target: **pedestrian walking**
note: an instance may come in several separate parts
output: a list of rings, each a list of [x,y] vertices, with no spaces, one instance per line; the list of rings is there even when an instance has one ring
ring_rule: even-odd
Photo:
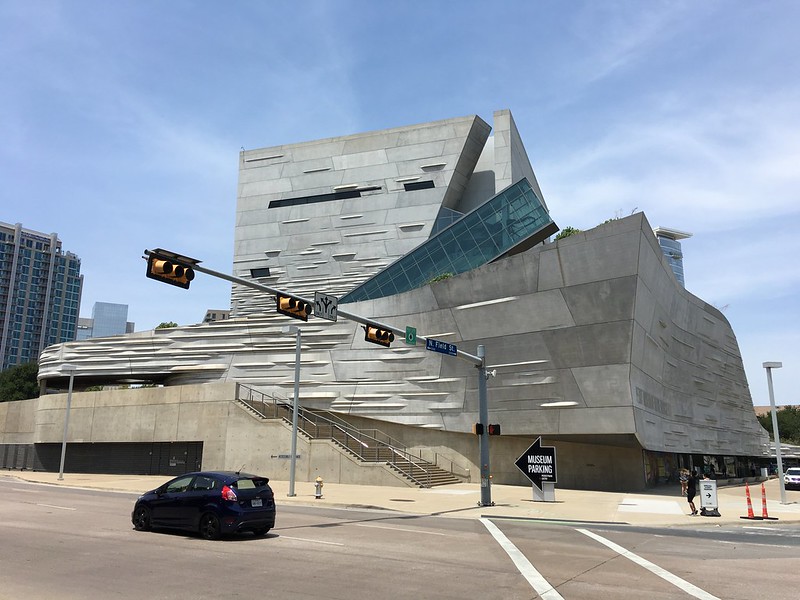
[[[688,469],[682,467],[679,472],[679,479],[681,486],[681,495],[686,497],[687,493],[688,482],[690,473]]]
[[[698,474],[696,470],[694,470],[689,477],[687,483],[687,500],[691,510],[691,515],[697,515],[698,512],[693,501],[696,496],[699,478]]]

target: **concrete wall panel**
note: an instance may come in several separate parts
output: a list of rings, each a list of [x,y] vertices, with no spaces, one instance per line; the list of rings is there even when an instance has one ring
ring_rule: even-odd
[[[0,402],[0,444],[22,444],[31,443],[35,428],[35,414],[39,399],[30,399],[32,400]]]
[[[567,287],[563,289],[563,295],[575,323],[579,325],[592,323],[628,320],[633,318],[637,279],[631,276],[618,279],[614,279]]]
[[[632,406],[632,401],[630,387],[630,364],[578,367],[571,369],[573,375],[579,387],[581,395],[587,406],[598,408],[606,406]]]

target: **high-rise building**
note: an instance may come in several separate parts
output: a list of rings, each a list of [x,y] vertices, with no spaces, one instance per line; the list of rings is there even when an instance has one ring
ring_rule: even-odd
[[[82,287],[79,256],[64,251],[56,233],[47,234],[25,229],[18,223],[14,225],[0,222],[0,322],[2,329],[0,340],[0,355],[3,369],[37,360],[44,348],[50,345],[75,340]]]
[[[78,323],[77,340],[83,340],[96,337],[107,337],[126,334],[134,331],[135,324],[127,321],[128,305],[103,302],[96,302],[92,308],[92,319],[80,318]]]
[[[683,254],[680,240],[689,238],[693,234],[672,229],[661,227],[655,227],[654,231],[662,251],[668,262],[679,284],[685,286],[683,263]]]

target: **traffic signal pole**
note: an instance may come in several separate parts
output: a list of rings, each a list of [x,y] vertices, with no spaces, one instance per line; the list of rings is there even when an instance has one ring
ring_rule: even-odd
[[[489,375],[486,368],[485,361],[485,346],[480,344],[477,348],[477,357],[481,360],[481,364],[478,368],[479,415],[480,421],[484,426],[479,438],[481,500],[480,503],[483,506],[492,506],[491,491],[490,457],[489,452],[489,430],[487,380]]]
[[[456,357],[469,363],[476,367],[478,371],[479,412],[480,420],[484,425],[484,430],[479,439],[481,488],[480,506],[490,506],[494,504],[491,499],[491,481],[489,452],[487,379],[489,375],[486,368],[485,349],[484,345],[478,345],[476,356],[458,349]],[[290,296],[313,306],[315,301],[288,292],[257,283],[251,280],[237,277],[200,266],[199,260],[170,253],[172,261],[202,273],[276,296]],[[337,306],[337,315],[366,326],[375,327],[395,333],[398,337],[405,337],[405,330],[386,324],[381,323],[341,309]],[[147,258],[160,253],[145,249],[144,253]],[[427,341],[428,337],[421,335],[416,335],[419,340]]]

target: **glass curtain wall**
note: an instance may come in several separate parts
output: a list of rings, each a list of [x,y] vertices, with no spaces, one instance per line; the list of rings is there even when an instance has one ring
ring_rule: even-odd
[[[359,301],[384,297],[418,288],[439,278],[463,273],[493,261],[507,253],[517,245],[544,231],[553,221],[526,179],[522,179],[504,190],[432,237],[427,241],[340,299],[342,303]]]

